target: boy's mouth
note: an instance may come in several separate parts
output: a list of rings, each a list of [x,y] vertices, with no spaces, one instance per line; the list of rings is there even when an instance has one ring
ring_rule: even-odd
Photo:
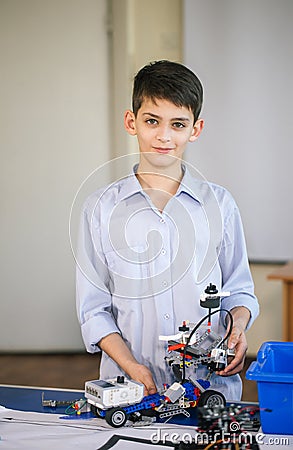
[[[154,147],[154,150],[159,153],[164,154],[166,154],[172,151],[174,149],[172,148],[166,148]]]

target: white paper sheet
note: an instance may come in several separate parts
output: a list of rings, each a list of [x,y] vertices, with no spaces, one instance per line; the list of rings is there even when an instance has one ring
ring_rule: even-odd
[[[136,442],[121,439],[113,446],[113,450],[168,450],[175,447],[168,445],[153,445],[139,441],[139,439],[145,439],[155,443],[159,441],[177,443],[180,439],[184,438],[186,442],[197,435],[195,427],[169,424],[159,424],[155,423],[149,426],[139,427],[125,427],[114,429],[108,426],[104,420],[96,418],[80,419],[65,419],[63,415],[44,413],[26,412],[4,408],[0,406],[0,450],[20,449],[25,450],[70,450],[74,449],[83,450],[99,450],[114,435],[137,438]],[[259,444],[260,450],[288,450],[293,447],[293,436],[286,436],[268,435],[263,437],[263,441]]]
[[[159,437],[166,435],[165,439],[177,430],[176,436],[184,432],[195,433],[194,427],[185,427],[173,425],[155,424],[151,426],[135,428],[125,428],[114,429],[107,425],[105,421],[97,418],[87,419],[66,419],[56,414],[26,412],[8,409],[0,407],[0,449],[47,450],[54,448],[54,450],[70,450],[74,449],[85,450],[98,449],[102,446],[114,435],[121,435],[149,439],[153,436],[155,440]],[[169,446],[149,445],[143,443],[121,440],[112,448],[115,450],[145,449],[154,448],[157,450],[173,448]]]

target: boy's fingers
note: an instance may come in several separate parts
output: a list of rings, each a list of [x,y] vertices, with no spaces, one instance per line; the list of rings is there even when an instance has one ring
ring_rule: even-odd
[[[146,379],[144,383],[147,391],[148,396],[149,395],[151,395],[157,392],[157,389],[152,377],[151,374],[149,374]]]
[[[242,368],[244,360],[244,357],[242,356],[238,356],[240,357],[235,357],[234,360],[232,360],[230,364],[228,364],[224,371],[225,374],[228,374],[233,371],[233,372],[238,373]]]
[[[232,331],[231,335],[228,341],[228,349],[235,349],[235,355],[233,359],[229,363],[225,369],[217,373],[222,376],[230,376],[240,372],[243,368],[244,364],[245,356],[247,349],[247,344],[245,336],[242,329],[238,328],[239,327],[234,327]]]
[[[144,395],[151,395],[157,392],[157,389],[150,371],[146,366],[142,365],[138,365],[136,372],[136,376],[132,379],[134,379],[144,384],[145,388],[144,391]]]
[[[148,395],[151,395],[156,393],[157,391],[156,387],[154,385],[147,388]]]
[[[241,333],[237,328],[233,328],[231,335],[228,341],[228,348],[230,349],[234,349],[237,344],[239,341],[239,340]]]
[[[240,351],[242,352],[237,352],[235,356],[225,369],[220,372],[218,372],[219,375],[224,376],[229,376],[238,373],[243,369],[245,356],[245,350],[244,352]]]

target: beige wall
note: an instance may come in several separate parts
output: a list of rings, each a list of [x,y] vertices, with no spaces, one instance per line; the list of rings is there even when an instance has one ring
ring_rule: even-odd
[[[270,264],[251,264],[251,271],[255,285],[255,292],[259,300],[260,306],[260,314],[251,328],[247,333],[248,347],[248,354],[252,355],[257,353],[257,351],[263,342],[271,340],[282,340],[282,284],[278,281],[268,280],[267,276],[280,266]]]
[[[134,0],[134,33],[135,37],[134,66],[135,70],[139,69],[149,61],[155,60],[166,59],[177,61],[181,61],[183,52],[182,45],[182,0],[149,0],[146,8],[145,0]]]
[[[148,62],[161,59],[168,59],[176,61],[182,61],[182,0],[148,0],[112,0],[112,18],[111,22],[113,27],[112,44],[113,84],[112,88],[113,96],[113,117],[115,121],[115,132],[113,137],[114,157],[137,151],[136,140],[125,133],[122,119],[125,110],[131,107],[131,95],[133,78],[136,72]]]
[[[0,51],[1,55],[0,88],[0,141],[1,163],[0,169],[1,197],[0,270],[1,276],[0,351],[29,350],[68,350],[83,348],[75,310],[74,261],[69,244],[68,227],[70,208],[76,191],[83,180],[96,166],[109,159],[108,86],[108,50],[106,22],[106,0],[0,0]]]

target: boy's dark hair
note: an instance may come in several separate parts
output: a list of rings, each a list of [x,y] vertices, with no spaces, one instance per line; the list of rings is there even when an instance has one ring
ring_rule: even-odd
[[[198,118],[202,107],[203,99],[203,88],[201,82],[193,72],[182,64],[166,60],[163,60],[150,63],[139,70],[134,79],[132,102],[133,111],[136,117],[138,111],[141,106],[144,99],[148,98],[155,102],[157,98],[167,100],[173,103],[177,106],[185,106],[193,112],[194,118],[194,123]]]

